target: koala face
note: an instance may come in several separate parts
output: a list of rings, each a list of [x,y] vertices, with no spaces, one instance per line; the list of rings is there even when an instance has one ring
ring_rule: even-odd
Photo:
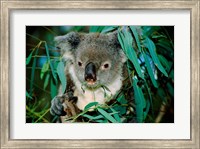
[[[80,83],[85,85],[89,88],[94,88],[100,85],[104,85],[106,86],[110,84],[114,80],[122,73],[122,66],[126,59],[124,54],[118,42],[117,38],[117,34],[100,34],[94,33],[84,34],[80,34],[72,32],[72,33],[67,34],[64,41],[69,44],[71,45],[65,46],[63,47],[72,47],[68,51],[65,49],[64,55],[67,55],[66,52],[71,55],[72,64],[74,68],[75,74]]]
[[[95,87],[101,84],[105,85],[112,81],[113,78],[114,80],[116,75],[120,69],[120,62],[117,62],[117,57],[119,57],[119,55],[111,50],[108,50],[109,46],[104,47],[98,46],[93,46],[89,45],[85,46],[85,44],[83,44],[77,49],[74,55],[75,55],[74,65],[77,76],[77,77],[81,83],[85,83],[88,87]],[[99,44],[95,43],[93,43],[97,45]]]

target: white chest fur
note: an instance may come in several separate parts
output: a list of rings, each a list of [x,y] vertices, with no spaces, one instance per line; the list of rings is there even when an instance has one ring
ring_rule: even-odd
[[[107,86],[110,91],[104,90],[101,88],[97,89],[94,91],[87,89],[85,89],[84,93],[83,90],[81,88],[81,84],[79,80],[77,78],[74,71],[73,67],[70,67],[69,69],[69,73],[70,73],[73,80],[76,88],[74,93],[75,94],[73,95],[78,97],[77,106],[80,110],[83,110],[85,106],[91,102],[93,102],[95,101],[101,104],[105,103],[107,99],[106,97],[105,99],[105,91],[107,96],[111,97],[116,94],[117,91],[120,90],[120,89],[122,85],[122,78],[120,74],[119,75],[114,81]]]

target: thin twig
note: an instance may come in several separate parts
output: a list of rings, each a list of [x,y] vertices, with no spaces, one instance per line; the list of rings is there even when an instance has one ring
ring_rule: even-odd
[[[40,117],[42,116],[34,112],[27,106],[26,105],[26,110],[34,115],[38,117]],[[44,122],[49,123],[49,121],[43,117],[41,118]]]
[[[156,118],[155,123],[159,123],[162,119],[166,112],[166,109],[167,105],[163,102],[161,105],[160,110],[157,117]]]
[[[45,113],[38,118],[35,122],[36,124],[40,119],[44,119],[42,118],[51,110],[49,109],[51,108],[47,109]]]

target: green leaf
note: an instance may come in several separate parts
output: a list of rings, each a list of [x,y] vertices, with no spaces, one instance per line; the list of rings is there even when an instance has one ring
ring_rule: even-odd
[[[97,105],[99,103],[97,102],[91,102],[84,107],[84,111],[87,110],[88,110],[92,107]]]
[[[144,112],[144,119],[145,121],[146,117],[148,114],[150,107],[150,102],[151,101],[147,100],[147,104],[146,109]]]
[[[157,92],[157,96],[158,95],[160,99],[162,99],[163,102],[168,103],[167,99],[165,98],[167,97],[166,93],[163,88],[158,88]]]
[[[89,31],[90,32],[97,32],[97,31],[99,27],[100,26],[90,26]]]
[[[143,28],[143,34],[147,36],[150,36],[151,35],[160,29],[160,26],[145,26],[141,27]]]
[[[86,114],[81,115],[91,120],[97,120],[105,117],[101,116],[103,115],[93,116]]]
[[[159,38],[168,38],[164,35],[152,35],[152,38],[158,39]]]
[[[26,59],[26,64],[27,66],[30,62],[32,57],[32,55],[34,51],[33,49],[32,51]]]
[[[49,67],[49,62],[47,60],[43,65],[42,69],[40,73],[40,78],[43,79],[45,73],[48,71]]]
[[[26,97],[31,98],[29,99],[33,99],[27,91],[26,92]]]
[[[127,100],[125,98],[124,94],[121,94],[116,100],[121,104],[127,104]]]
[[[133,48],[131,46],[127,51],[127,55],[129,59],[130,59],[134,66],[136,71],[140,78],[144,79],[144,76],[141,70],[141,68],[138,62],[136,53],[135,52]]]
[[[47,74],[44,82],[44,88],[45,90],[49,82],[50,76],[50,74]]]
[[[33,85],[35,77],[35,70],[37,59],[37,57],[34,57],[32,66],[31,75],[30,87],[30,91],[31,93],[33,89]],[[37,47],[35,54],[36,55],[37,55],[39,50]]]
[[[103,30],[105,26],[99,26],[97,33],[98,31],[99,33],[103,31],[101,30]]]
[[[152,70],[150,62],[146,54],[147,53],[142,53],[144,58],[147,70],[151,80],[154,86],[154,87],[158,88],[158,86],[157,82],[154,77],[154,73],[152,72],[155,70]]]
[[[121,123],[121,120],[119,116],[119,112],[116,111],[112,108],[111,107],[112,112],[116,113],[113,115],[114,117],[117,121],[117,122]]]
[[[140,52],[141,51],[142,51],[140,42],[138,33],[137,32],[136,27],[132,26],[130,26],[131,29],[133,33],[136,40],[137,46]]]
[[[164,45],[162,43],[158,43],[156,45],[158,48],[161,51],[163,47],[163,50],[164,50],[169,53],[169,55],[173,55],[173,49],[172,48]],[[161,46],[159,47],[159,46]],[[161,47],[161,48],[160,48]]]
[[[106,33],[112,31],[118,27],[116,26],[105,26],[101,32],[102,33]]]
[[[57,69],[58,76],[60,80],[62,88],[62,93],[64,93],[66,89],[67,83],[65,72],[65,70],[64,65],[62,61],[61,60],[58,64]]]
[[[120,112],[120,115],[122,115],[126,113],[126,107],[125,106],[117,105],[118,106],[114,106],[113,109]]]
[[[123,41],[125,40],[123,35],[119,29],[118,32],[118,40],[123,50],[125,51],[124,42]]]
[[[174,69],[170,71],[169,78],[172,78],[170,79],[174,80]]]
[[[111,92],[109,88],[107,86],[103,85],[101,85],[102,88],[110,92]]]
[[[158,55],[158,57],[160,61],[164,66],[165,68],[166,66],[166,71],[167,69],[168,73],[171,67],[170,64],[167,59],[163,56],[162,55]]]
[[[84,27],[85,26],[74,26],[73,30],[77,31],[77,32],[81,31]]]
[[[52,65],[50,57],[49,52],[48,46],[46,42],[43,43],[45,43],[45,47],[47,56],[50,66],[53,77],[56,83],[57,83],[57,80],[55,71],[53,65]]]
[[[117,123],[117,121],[108,113],[104,110],[100,108],[97,109],[99,113],[100,113],[107,119],[113,123]]]
[[[103,30],[104,26],[90,26],[89,32],[101,32]]]
[[[106,90],[109,92],[111,92],[107,86],[103,85],[101,85],[101,87],[104,91],[104,98],[108,97],[107,96]]]
[[[156,53],[156,48],[153,42],[153,41],[148,38],[146,38],[146,45],[154,62],[154,63],[163,74],[167,77],[168,77],[168,75],[164,68],[161,64]]]
[[[145,84],[145,85],[149,96],[151,108],[152,108],[152,113],[154,116],[154,109],[153,106],[154,108],[153,104],[151,92],[149,87],[146,81]]]
[[[101,123],[108,123],[108,120],[106,119],[102,120],[101,118],[100,120],[96,120],[96,122]]]
[[[171,46],[170,41],[166,38],[160,38],[162,39],[158,40],[158,43],[156,44],[158,44],[162,47],[172,52],[174,51],[172,45]]]
[[[51,98],[53,99],[57,94],[57,87],[55,83],[54,82],[53,78],[52,77],[50,86],[51,92]]]
[[[145,104],[145,99],[141,89],[139,88],[137,84],[138,82],[137,78],[133,78],[133,82],[134,94],[135,98],[136,110],[137,122],[141,123],[142,121],[143,123],[143,114],[144,116],[143,109],[145,108],[146,102]]]
[[[171,96],[174,97],[174,87],[168,82],[166,85],[167,88]]]
[[[125,34],[124,38],[125,37],[123,42],[124,42],[125,51],[126,55],[133,64],[137,73],[139,76],[140,77],[143,79],[144,79],[144,74],[142,73],[140,65],[139,65],[137,56],[135,50],[134,50],[132,45],[133,43],[133,39],[131,35],[128,31],[124,31],[124,36]]]

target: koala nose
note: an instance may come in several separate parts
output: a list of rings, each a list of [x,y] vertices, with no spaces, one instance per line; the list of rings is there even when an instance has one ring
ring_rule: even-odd
[[[95,82],[96,80],[96,68],[94,63],[90,62],[86,65],[85,70],[85,81],[90,82]]]

